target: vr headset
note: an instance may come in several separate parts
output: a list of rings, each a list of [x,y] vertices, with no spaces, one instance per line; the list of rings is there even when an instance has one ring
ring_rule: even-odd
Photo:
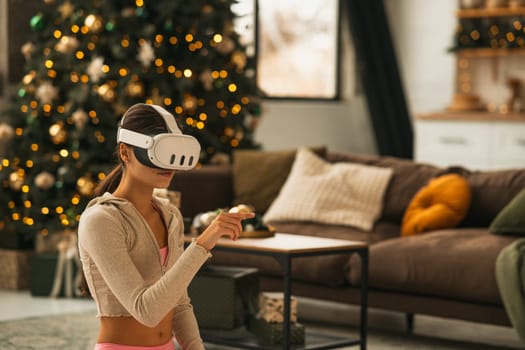
[[[154,135],[147,135],[126,129],[122,128],[126,113],[122,118],[117,134],[117,142],[122,142],[134,146],[134,154],[141,164],[149,167],[170,170],[191,170],[198,162],[201,148],[199,142],[192,136],[182,134],[175,121],[174,116],[161,107],[154,105],[147,105],[154,109],[164,119],[169,133],[162,133]]]

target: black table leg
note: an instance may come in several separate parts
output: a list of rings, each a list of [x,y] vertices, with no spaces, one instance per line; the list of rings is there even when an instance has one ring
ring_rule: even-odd
[[[361,278],[360,301],[360,350],[366,350],[367,346],[367,323],[368,283],[368,248],[360,251],[359,252],[361,260]]]
[[[283,315],[284,319],[283,328],[283,349],[290,349],[290,340],[291,332],[290,328],[291,298],[291,259],[289,256],[283,259],[283,265],[284,275],[283,279],[284,303],[284,310]]]

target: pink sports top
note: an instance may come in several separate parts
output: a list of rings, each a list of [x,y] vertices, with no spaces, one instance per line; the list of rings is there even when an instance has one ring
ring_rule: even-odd
[[[170,247],[166,246],[162,248],[160,248],[160,252],[162,264],[164,266],[166,262],[167,257],[168,257],[169,248]]]

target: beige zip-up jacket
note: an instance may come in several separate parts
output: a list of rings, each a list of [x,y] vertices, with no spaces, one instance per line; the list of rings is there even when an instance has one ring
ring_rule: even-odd
[[[180,345],[185,349],[204,349],[193,310],[187,292],[187,288],[198,270],[211,255],[205,248],[193,242],[184,250],[183,220],[179,211],[166,199],[154,197],[153,202],[160,210],[168,231],[168,243],[169,251],[166,264],[162,264],[159,246],[149,226],[132,203],[107,193],[89,202],[81,217],[78,230],[80,256],[82,265],[91,294],[96,302],[99,316],[131,316],[148,327],[155,327],[171,309],[175,308],[175,315],[173,321],[173,333]]]

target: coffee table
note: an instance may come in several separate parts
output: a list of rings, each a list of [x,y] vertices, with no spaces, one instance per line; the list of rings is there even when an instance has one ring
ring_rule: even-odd
[[[283,349],[328,349],[346,346],[360,345],[361,350],[366,350],[367,327],[366,329],[367,317],[368,265],[368,244],[364,242],[325,238],[283,233],[277,233],[273,236],[265,238],[243,238],[233,241],[226,239],[220,239],[214,250],[248,253],[258,255],[273,256],[279,263],[283,271],[284,318],[283,327]],[[299,257],[350,253],[358,253],[362,261],[362,279],[360,287],[360,339],[343,338],[311,333],[307,331],[305,345],[290,345],[290,300],[292,293],[291,272],[293,259]],[[203,331],[201,335],[205,342],[226,345],[239,348],[250,349],[278,349],[282,346],[268,347],[254,340],[246,339],[240,340],[227,337],[222,337],[213,332],[209,333]],[[193,237],[187,236],[186,243],[190,242]]]

